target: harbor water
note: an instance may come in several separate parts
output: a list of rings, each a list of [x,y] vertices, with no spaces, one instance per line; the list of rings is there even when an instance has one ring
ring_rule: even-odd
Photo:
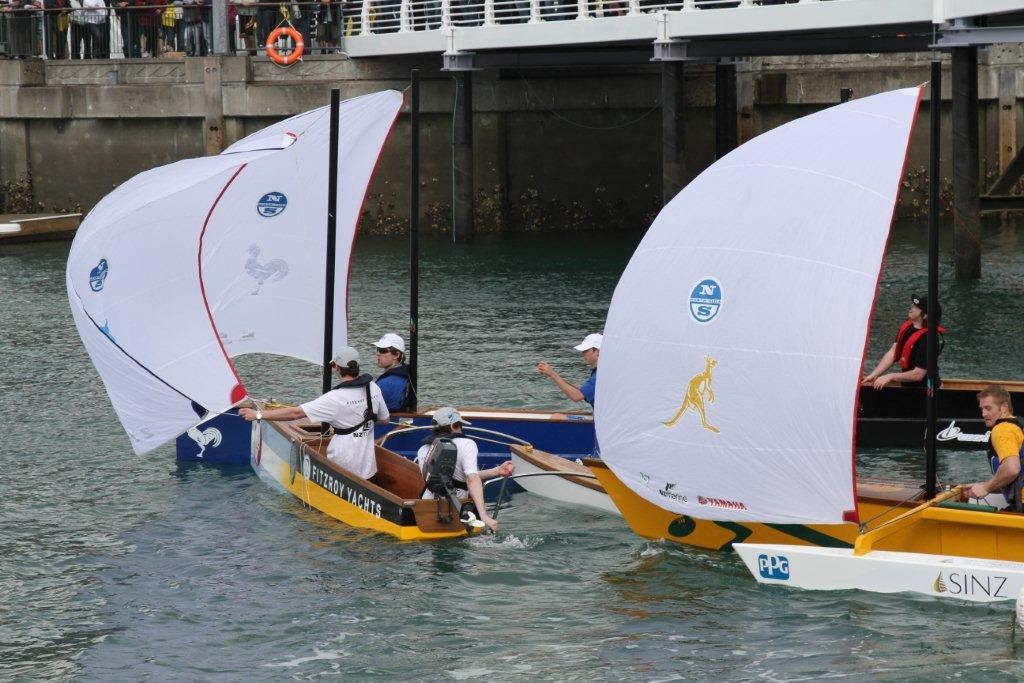
[[[64,272],[68,243],[0,246],[0,510],[0,680],[205,681],[380,678],[386,680],[801,680],[827,678],[886,680],[1012,680],[1024,677],[1024,640],[1011,638],[1012,602],[972,605],[908,595],[796,591],[756,585],[736,556],[640,539],[619,518],[518,493],[501,513],[498,536],[411,545],[343,526],[261,482],[249,469],[178,464],[171,445],[143,457],[134,456],[76,332],[66,302]],[[456,246],[441,238],[425,241],[422,267],[420,330],[420,404],[572,408],[534,366],[544,358],[573,382],[587,376],[573,345],[601,326],[616,282],[640,236],[594,232],[480,238],[473,246]],[[983,279],[954,283],[949,248],[943,250],[941,290],[948,333],[941,361],[943,376],[1024,380],[1024,227],[993,221],[983,231]],[[408,258],[405,238],[358,240],[350,287],[350,342],[372,363],[372,344],[384,332],[408,327]],[[876,305],[868,355],[871,366],[887,348],[913,293],[925,293],[925,229],[908,223],[894,230]],[[261,356],[237,360],[253,396],[296,402],[317,394],[320,370],[298,361]],[[859,474],[923,478],[921,451],[870,450],[858,454]],[[988,467],[979,453],[942,452],[938,471],[944,481],[978,480]],[[653,354],[635,359],[637,370],[678,360]],[[825,305],[821,325],[845,315]],[[786,325],[786,299],[780,293],[777,324]]]

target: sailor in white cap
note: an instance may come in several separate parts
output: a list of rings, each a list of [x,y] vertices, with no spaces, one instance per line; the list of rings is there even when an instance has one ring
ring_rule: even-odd
[[[458,498],[464,498],[467,493],[475,510],[469,509],[493,531],[497,531],[499,523],[487,513],[483,492],[483,481],[500,476],[511,476],[514,472],[514,463],[509,460],[496,467],[485,470],[478,470],[478,448],[475,442],[462,432],[462,425],[471,425],[455,408],[447,406],[436,410],[432,419],[432,438],[417,451],[416,463],[425,471],[429,454],[431,453],[431,441],[438,438],[450,440],[457,449],[457,460],[451,477]],[[435,495],[428,490],[423,493],[424,498],[431,499]],[[463,506],[462,514],[466,512],[468,504]]]
[[[385,371],[376,380],[381,390],[389,410],[394,411],[409,410],[412,389],[409,378],[409,369],[405,362],[405,343],[402,337],[394,333],[387,333],[375,344],[376,364]]]
[[[239,409],[239,415],[248,421],[265,419],[272,420],[291,420],[307,418],[315,422],[328,422],[334,427],[334,433],[328,445],[327,456],[333,463],[364,479],[374,476],[377,470],[373,436],[373,422],[387,423],[390,415],[380,389],[369,374],[360,374],[358,352],[349,345],[336,350],[331,364],[341,380],[340,384],[318,398],[298,406],[271,409],[262,411],[246,408]]]
[[[553,380],[556,385],[569,399],[577,402],[586,401],[592,408],[594,404],[596,387],[598,361],[603,335],[598,333],[592,333],[587,335],[581,343],[573,348],[581,353],[583,361],[592,368],[591,374],[585,382],[578,387],[562,378],[546,361],[542,361],[536,366],[539,372]]]

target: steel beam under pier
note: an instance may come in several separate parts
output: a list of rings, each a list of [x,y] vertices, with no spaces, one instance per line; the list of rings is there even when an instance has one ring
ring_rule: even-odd
[[[735,63],[718,63],[716,67],[716,158],[721,158],[737,147],[738,131],[737,108],[737,92],[736,69]]]
[[[952,57],[953,197],[955,278],[959,280],[976,279],[981,277],[980,256],[979,140],[977,50],[975,46],[952,48]]]
[[[668,203],[682,188],[684,184],[685,158],[685,100],[684,80],[685,72],[684,61],[668,61],[661,64],[662,142],[662,181],[663,205]]]
[[[456,242],[469,243],[473,241],[474,225],[473,143],[473,118],[472,71],[458,71],[453,73],[455,92],[455,102],[452,114],[453,118],[453,237]]]

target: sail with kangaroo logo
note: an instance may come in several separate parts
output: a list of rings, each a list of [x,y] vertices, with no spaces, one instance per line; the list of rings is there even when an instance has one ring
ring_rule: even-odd
[[[229,357],[251,352],[279,353],[320,363],[324,321],[324,287],[327,143],[330,125],[329,108],[324,107],[288,119],[237,142],[219,155],[176,162],[134,176],[100,201],[84,220],[71,247],[66,274],[69,302],[80,334],[136,453],[146,453],[194,426],[211,413],[223,412],[247,397]],[[357,220],[373,169],[403,100],[400,92],[386,91],[345,101],[341,106],[339,161],[345,172],[338,184],[337,265],[346,272]],[[347,277],[338,277],[335,297],[334,340],[341,345],[347,340]]]
[[[747,142],[709,167],[663,209],[633,256],[612,296],[601,354],[595,417],[600,450],[606,465],[636,496],[678,515],[705,520],[826,524],[858,521],[854,458],[856,404],[870,316],[922,88],[909,88],[852,101],[788,123]]]

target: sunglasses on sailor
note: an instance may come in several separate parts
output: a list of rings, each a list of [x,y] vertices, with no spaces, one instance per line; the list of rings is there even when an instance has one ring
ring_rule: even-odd
[[[381,355],[391,353],[395,353],[395,350],[391,348],[376,348],[376,353]]]

